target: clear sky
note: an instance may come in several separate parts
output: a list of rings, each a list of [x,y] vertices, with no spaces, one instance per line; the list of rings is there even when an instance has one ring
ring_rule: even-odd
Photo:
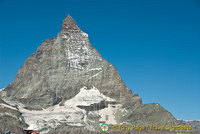
[[[89,34],[91,44],[99,51],[102,56],[110,62],[115,65],[126,85],[141,97],[144,103],[150,103],[155,102],[159,103],[166,109],[172,113],[177,119],[192,120],[200,120],[200,0],[83,0],[0,0],[0,88],[4,88],[8,83],[12,82],[18,71],[28,56],[33,53],[44,40],[55,36],[60,32],[63,19],[69,14],[73,17],[81,29],[85,32]]]

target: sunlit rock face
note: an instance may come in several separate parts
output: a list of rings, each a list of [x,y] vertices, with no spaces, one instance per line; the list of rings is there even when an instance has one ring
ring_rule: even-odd
[[[25,121],[30,126],[26,129],[38,130],[42,133],[45,133],[55,129],[60,126],[69,126],[82,127],[89,130],[95,130],[100,122],[107,122],[111,124],[120,123],[121,119],[119,114],[124,114],[126,111],[124,107],[137,107],[141,105],[141,100],[137,94],[133,94],[130,89],[128,89],[122,80],[114,66],[103,58],[93,46],[89,43],[88,35],[79,28],[74,20],[68,15],[63,22],[61,31],[56,38],[52,38],[44,41],[37,49],[35,53],[28,57],[24,64],[20,69],[12,84],[10,84],[3,90],[0,93],[1,98],[8,100],[17,106]]]
[[[92,88],[93,86],[99,89],[100,93],[108,96],[114,99],[119,103],[126,105],[133,106],[137,106],[141,105],[141,99],[137,95],[133,95],[130,89],[128,89],[122,80],[114,66],[110,63],[105,60],[97,51],[90,43],[88,38],[88,34],[80,30],[75,21],[68,15],[64,20],[62,25],[62,29],[56,38],[52,38],[45,41],[38,47],[35,53],[28,57],[24,64],[20,69],[12,84],[5,88],[1,95],[4,98],[16,100],[24,104],[27,108],[36,109],[40,109],[55,105],[59,103],[64,103],[65,101],[70,99],[80,92],[80,89],[85,86],[85,87]]]
[[[96,134],[101,132],[100,127],[101,123],[106,123],[110,125],[120,125],[125,124],[130,126],[134,123],[136,125],[149,125],[150,123],[156,125],[164,125],[169,123],[173,123],[170,125],[178,125],[183,123],[177,120],[166,110],[156,103],[142,105],[140,97],[136,94],[133,94],[130,89],[128,89],[122,80],[114,66],[103,58],[89,42],[88,35],[79,28],[74,20],[68,15],[63,22],[61,31],[56,38],[52,38],[44,41],[37,49],[35,53],[28,57],[24,64],[20,69],[12,84],[10,84],[4,89],[0,91],[0,133],[5,133],[5,127],[16,133],[23,133],[23,129],[36,130],[42,134],[85,134],[92,133]],[[109,133],[115,134],[119,132],[110,130]]]

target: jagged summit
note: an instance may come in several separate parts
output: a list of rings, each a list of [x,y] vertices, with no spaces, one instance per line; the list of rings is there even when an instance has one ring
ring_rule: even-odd
[[[67,16],[63,21],[61,33],[70,32],[80,32],[81,31],[79,27],[77,25],[73,18],[68,14]]]
[[[0,94],[0,97],[4,98],[18,101],[22,103],[26,106],[35,109],[40,109],[62,103],[72,98],[79,93],[81,88],[85,86],[91,88],[94,86],[99,89],[100,93],[102,93],[107,96],[111,98],[116,99],[117,103],[121,103],[125,106],[141,106],[141,100],[139,96],[133,95],[130,89],[128,89],[122,80],[114,66],[103,58],[98,52],[90,43],[87,34],[80,30],[76,23],[69,14],[64,20],[62,25],[62,29],[56,38],[50,39],[42,43],[38,48],[35,53],[28,58],[20,69],[12,84],[4,89]]]

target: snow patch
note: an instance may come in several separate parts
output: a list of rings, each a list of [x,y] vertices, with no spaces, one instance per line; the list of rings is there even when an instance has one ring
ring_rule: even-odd
[[[82,36],[87,37],[88,37],[88,34],[83,32],[82,31]]]
[[[76,107],[79,106],[90,106],[90,105],[95,103],[99,103],[102,101],[107,101],[111,102],[116,101],[116,100],[106,96],[103,94],[95,87],[88,89],[86,87],[82,87],[77,95],[71,99],[66,101],[64,104],[64,106],[56,105],[52,107],[41,110],[29,110],[24,108],[24,105],[19,103],[17,104],[20,112],[21,112],[23,117],[24,117],[25,122],[30,126],[26,129],[33,130],[41,130],[45,128],[47,130],[41,132],[41,134],[46,133],[51,129],[54,129],[60,125],[64,123],[70,126],[74,126],[89,127],[89,125],[87,122],[87,112],[83,109]],[[118,107],[114,108],[109,105],[107,108],[100,110],[94,112],[98,112],[97,114],[101,116],[103,118],[100,120],[105,120],[110,123],[115,124],[116,122],[115,115],[116,109],[120,109]],[[109,115],[109,119],[107,121],[106,119],[108,114]]]
[[[111,104],[109,104],[108,107],[103,109],[99,111],[99,114],[101,117],[99,121],[106,121],[106,123],[111,124],[117,124],[117,122],[115,118],[115,115],[113,115],[117,112],[115,111],[119,108],[113,108]]]
[[[186,122],[199,121],[200,121],[200,120],[183,120]],[[179,118],[178,120],[180,120]]]
[[[127,113],[126,109],[121,107],[123,106],[120,104],[108,104],[108,107],[105,108],[100,110],[95,111],[91,111],[90,110],[89,115],[99,115],[100,117],[99,121],[101,122],[105,122],[109,124],[120,124],[122,123],[118,121],[120,120],[116,118],[121,118],[117,116],[120,116],[118,115],[124,116],[125,113]]]
[[[25,122],[29,125],[28,130],[39,130],[45,128],[49,128],[53,129],[60,125],[62,123],[63,123],[74,126],[85,126],[85,122],[83,120],[84,117],[86,112],[84,110],[77,107],[62,106],[56,105],[52,107],[46,109],[40,110],[31,110],[25,109],[23,105],[22,104],[18,104],[19,110],[24,118]]]
[[[6,88],[2,88],[1,90],[0,88],[0,91],[2,91]]]
[[[68,35],[63,34],[62,37],[63,38],[69,40],[71,38],[67,36]]]
[[[98,70],[98,71],[103,69],[101,68],[90,68],[92,69],[88,69],[86,70],[93,71]]]
[[[89,78],[88,80],[93,79],[91,78],[95,77],[101,73],[102,71],[99,72]]]
[[[92,104],[96,103],[100,103],[102,101],[115,101],[115,100],[102,94],[103,93],[100,93],[98,89],[94,87],[93,88],[88,90],[86,87],[82,87],[84,88],[81,88],[79,93],[73,98],[69,100],[68,99],[65,103],[66,107],[67,105],[70,106],[90,106]]]
[[[4,108],[5,107],[10,109],[17,110],[16,108],[2,103],[1,105],[0,103],[0,108]]]

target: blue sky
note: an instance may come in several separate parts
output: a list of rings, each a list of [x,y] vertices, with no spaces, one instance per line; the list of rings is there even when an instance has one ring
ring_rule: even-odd
[[[144,103],[150,103],[155,102],[159,103],[177,118],[187,120],[200,120],[200,26],[200,0],[105,0],[34,0],[30,1],[24,0],[0,0],[0,88],[5,87],[8,83],[12,82],[18,71],[28,56],[33,53],[44,40],[55,36],[60,32],[63,19],[69,14],[73,17],[81,29],[85,32],[89,34],[90,42],[100,53],[104,58],[115,65],[126,85],[141,97]]]

